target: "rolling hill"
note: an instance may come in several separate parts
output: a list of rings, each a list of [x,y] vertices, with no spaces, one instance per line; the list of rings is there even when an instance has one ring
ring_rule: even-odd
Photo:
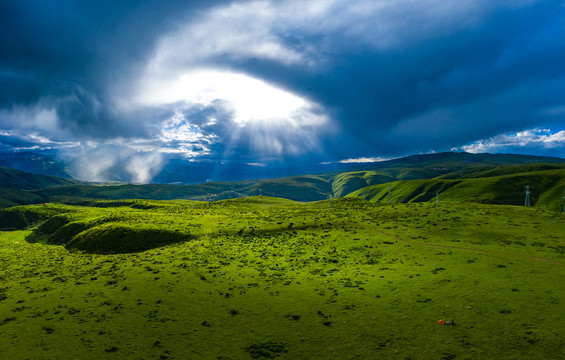
[[[538,164],[545,164],[543,169],[558,168],[565,163],[565,159],[552,157],[506,154],[477,154],[446,152],[433,154],[415,155],[397,159],[375,163],[368,165],[357,171],[336,173],[332,180],[334,184],[334,195],[339,196],[344,196],[363,187],[391,182],[399,180],[410,180],[439,178],[452,179],[477,177],[500,175],[504,173],[511,173],[516,171],[513,166],[528,165],[525,167],[521,167],[522,171],[530,171],[541,170]],[[502,167],[512,167],[507,170],[497,170]],[[491,175],[489,175],[488,171],[496,171]]]
[[[524,186],[529,186],[532,192],[531,197],[532,206],[537,206],[557,211],[563,208],[562,193],[565,189],[565,166],[555,169],[551,165],[548,170],[510,172],[510,170],[526,169],[530,166],[519,166],[512,169],[501,168],[496,171],[490,171],[484,176],[470,176],[466,178],[447,179],[443,178],[402,181],[365,187],[348,194],[347,197],[360,197],[370,201],[383,202],[389,201],[388,192],[391,184],[391,203],[400,203],[425,202],[434,200],[438,191],[440,201],[461,202],[472,202],[490,204],[523,205],[525,200]],[[545,166],[537,166],[532,169],[541,168]],[[498,173],[508,173],[503,175],[494,175]]]
[[[83,183],[83,182],[75,180],[52,176],[34,174],[14,169],[4,167],[0,167],[0,188],[7,189],[21,189],[25,190],[42,189],[52,187],[68,185],[75,185]]]
[[[0,167],[0,208],[3,208],[20,205],[44,202],[46,200],[44,196],[34,192],[32,190],[45,189],[55,187],[59,187],[67,185],[77,185],[84,182],[59,177],[34,174],[14,169],[4,167]]]
[[[387,201],[389,184],[393,190],[392,201],[401,203],[430,201],[439,190],[442,201],[470,201],[482,203],[518,205],[523,202],[523,190],[526,185],[532,186],[532,205],[555,209],[559,207],[565,173],[565,160],[560,158],[494,154],[441,153],[437,154],[418,155],[367,165],[353,171],[327,173],[258,180],[248,180],[233,182],[209,182],[193,185],[149,184],[144,185],[124,184],[90,184],[68,179],[32,174],[0,167],[0,209],[17,205],[47,202],[83,203],[89,199],[140,199],[163,200],[181,199],[213,201],[248,196],[265,195],[304,202],[318,201],[338,197],[361,197],[373,201]]]

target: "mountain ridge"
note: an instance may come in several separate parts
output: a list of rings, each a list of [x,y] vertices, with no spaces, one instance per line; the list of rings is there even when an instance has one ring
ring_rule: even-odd
[[[525,155],[449,153],[415,155],[376,163],[345,171],[293,176],[271,179],[255,179],[230,182],[206,182],[194,185],[150,184],[121,184],[87,183],[73,180],[26,173],[0,167],[0,208],[32,203],[53,202],[81,203],[90,199],[116,200],[125,199],[169,200],[180,199],[213,201],[246,196],[270,196],[305,202],[324,200],[339,197],[360,197],[370,201],[383,201],[383,191],[388,192],[388,184],[395,188],[394,202],[413,202],[430,201],[437,191],[442,191],[442,200],[456,201],[495,202],[504,200],[508,204],[517,204],[516,199],[495,195],[506,193],[501,184],[509,183],[508,187],[513,194],[519,193],[525,185],[535,186],[536,194],[541,196],[533,200],[534,204],[554,209],[558,208],[556,200],[543,200],[552,196],[558,198],[559,186],[565,186],[558,180],[565,177],[565,159]],[[481,191],[495,194],[489,197],[478,195]]]

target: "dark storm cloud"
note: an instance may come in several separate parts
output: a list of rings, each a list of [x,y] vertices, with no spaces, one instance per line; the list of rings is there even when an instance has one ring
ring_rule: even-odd
[[[564,105],[565,98],[561,89],[565,80],[565,50],[564,5],[559,1],[442,2],[405,0],[389,4],[377,1],[317,2],[256,2],[235,4],[209,12],[196,22],[186,24],[159,44],[161,67],[181,71],[203,64],[244,72],[263,79],[321,104],[341,127],[342,137],[326,137],[324,147],[330,157],[350,157],[370,154],[393,155],[422,151],[443,150],[479,139],[535,127],[552,127],[562,121],[562,116],[546,116],[543,109]],[[192,50],[189,57],[175,48]]]
[[[200,6],[200,2],[156,1],[133,2],[119,1],[23,1],[18,0],[0,2],[0,21],[2,28],[0,35],[0,108],[9,108],[15,104],[31,105],[41,100],[44,106],[56,109],[63,128],[69,128],[76,136],[111,137],[118,135],[129,136],[131,131],[138,136],[139,124],[123,123],[123,115],[114,109],[113,95],[109,90],[123,84],[128,84],[139,72],[150,54],[154,43],[160,35],[175,26],[181,18],[186,21]],[[220,2],[206,2],[210,5]]]
[[[266,77],[298,91],[337,111],[344,135],[338,142],[348,144],[337,150],[340,156],[362,154],[372,148],[375,153],[391,155],[413,151],[428,151],[436,149],[447,149],[455,145],[499,134],[506,131],[519,131],[526,128],[563,124],[563,118],[550,118],[539,113],[544,108],[565,103],[563,88],[565,80],[565,29],[564,25],[565,9],[561,1],[542,1],[515,7],[500,1],[500,6],[482,5],[465,9],[465,4],[461,2],[462,9],[452,9],[452,14],[438,13],[438,18],[426,18],[415,13],[412,2],[399,2],[394,21],[401,23],[399,33],[385,34],[395,38],[393,44],[375,45],[365,38],[351,37],[347,34],[332,34],[322,45],[326,47],[321,72],[300,70],[296,78],[284,72],[279,76],[266,65],[245,67],[247,71]],[[477,16],[471,24],[453,24],[452,19],[461,16],[461,11],[470,17]],[[367,28],[366,36],[371,36],[372,28]],[[340,146],[331,139],[335,148]],[[375,28],[380,19],[375,18]],[[374,37],[384,36],[375,32]]]
[[[0,150],[4,151],[5,150],[17,149],[28,148],[32,147],[36,144],[33,142],[27,141],[15,136],[12,134],[0,134]]]
[[[299,161],[334,161],[353,157],[394,156],[419,152],[449,150],[486,139],[498,140],[500,135],[541,127],[555,133],[565,128],[565,7],[562,1],[481,1],[399,0],[394,2],[373,0],[248,1],[244,2],[212,1],[26,1],[0,1],[0,129],[34,136],[25,138],[26,146],[42,142],[49,145],[94,142],[76,154],[109,154],[123,147],[125,155],[111,164],[100,163],[99,169],[109,169],[117,162],[130,164],[135,151],[183,153],[189,157],[256,162],[287,159]],[[199,93],[210,90],[201,86],[190,99],[177,79],[184,74],[201,74],[203,69],[209,71],[203,81],[239,81],[242,94],[259,79],[265,92],[272,92],[290,104],[280,110],[290,118],[284,122],[267,110],[264,121],[239,121],[241,106],[219,90],[216,98],[199,99]],[[10,135],[4,135],[3,147],[18,147],[20,136],[10,145]],[[150,170],[134,175],[134,179],[146,179]],[[543,141],[530,149],[538,151]]]

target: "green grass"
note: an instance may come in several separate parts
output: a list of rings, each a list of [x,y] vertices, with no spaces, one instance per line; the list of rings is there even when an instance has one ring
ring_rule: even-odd
[[[39,189],[57,186],[80,184],[81,182],[79,181],[63,178],[52,176],[34,174],[22,171],[4,167],[0,167],[0,188],[19,189],[31,190],[32,189]]]
[[[333,194],[338,197],[342,197],[354,191],[368,186],[396,181],[397,179],[391,176],[372,171],[359,171],[355,172],[340,173],[333,178],[332,185]]]
[[[57,214],[75,210],[69,206],[61,204],[43,204],[41,205],[32,205],[12,207],[0,210],[0,229],[2,230],[25,229],[39,222],[44,221]]]
[[[186,201],[145,201],[89,202],[87,206],[20,207],[13,211],[43,215],[35,221],[39,228],[0,233],[0,357],[5,359],[52,358],[110,359],[114,358],[245,359],[257,358],[320,359],[387,358],[414,359],[562,359],[565,342],[565,296],[560,285],[565,274],[565,215],[540,209],[476,204],[445,203],[439,209],[425,203],[386,206],[355,199],[344,199],[306,204],[264,197],[206,203]],[[165,234],[189,234],[165,245],[155,242],[142,252],[136,246],[148,239],[142,233],[158,229]],[[57,246],[34,242],[39,240],[56,241],[50,237],[74,223],[84,224],[84,231],[69,230]],[[122,253],[111,255],[97,254],[101,246],[121,244]],[[454,320],[456,325],[438,325],[438,319]],[[76,247],[85,238],[95,247]]]
[[[478,171],[475,169],[467,169],[460,171],[447,174],[439,177],[443,179],[463,179],[482,178],[499,176],[520,174],[544,171],[565,169],[565,164],[555,164],[533,163],[532,164],[510,165],[509,166],[495,167],[491,169]]]
[[[392,195],[392,201],[396,203],[425,202],[435,201],[436,192],[440,191],[440,201],[455,202],[473,202],[495,204],[524,205],[524,189],[527,184],[532,192],[532,205],[556,211],[560,211],[563,207],[562,193],[565,188],[565,168],[538,171],[513,173],[508,175],[491,176],[478,178],[450,179],[439,178],[420,180],[404,181],[378,185],[363,188],[349,194],[348,197],[360,197],[371,201],[382,202],[388,202],[388,185],[391,185]]]
[[[45,202],[47,200],[45,198],[30,191],[26,190],[15,189],[5,188],[0,188],[0,209],[14,206],[30,204],[36,204]]]
[[[307,202],[325,199],[332,193],[331,184],[323,177],[310,175],[308,176],[300,176],[269,180],[259,182],[246,189],[241,189],[250,195],[257,195],[261,194],[269,196],[273,194],[277,197],[284,197],[291,200]]]

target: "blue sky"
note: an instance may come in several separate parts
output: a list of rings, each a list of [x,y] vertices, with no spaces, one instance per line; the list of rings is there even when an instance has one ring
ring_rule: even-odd
[[[65,160],[110,167],[118,161],[134,168],[149,167],[144,173],[150,174],[172,155],[195,161],[241,162],[256,165],[310,163],[381,159],[419,153],[450,151],[538,154],[565,157],[565,4],[561,1],[326,0],[322,1],[136,1],[7,0],[0,3],[0,151],[55,151]],[[82,177],[92,177],[86,169]]]

